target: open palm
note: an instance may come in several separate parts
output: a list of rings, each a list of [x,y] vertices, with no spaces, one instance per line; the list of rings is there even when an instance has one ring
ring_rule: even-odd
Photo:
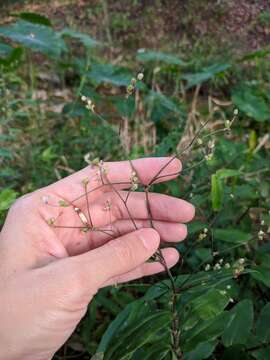
[[[1,269],[8,281],[8,289],[0,287],[3,293],[0,305],[2,323],[14,336],[0,335],[0,343],[4,343],[10,354],[21,356],[28,356],[27,359],[48,359],[67,339],[83,316],[92,297],[100,287],[137,278],[164,270],[163,266],[158,262],[146,262],[159,246],[159,236],[162,242],[174,242],[185,239],[187,229],[183,223],[190,221],[194,214],[194,207],[185,201],[165,195],[149,193],[149,210],[144,192],[132,192],[128,190],[136,177],[143,186],[149,184],[158,172],[163,169],[156,181],[166,181],[175,177],[180,171],[181,163],[176,159],[168,163],[168,158],[148,158],[131,161],[106,163],[101,166],[90,166],[66,178],[22,198],[12,207],[0,236],[0,247]],[[178,260],[178,252],[173,248],[166,248],[161,251],[168,267],[173,266]],[[16,303],[24,307],[23,313],[19,312]],[[25,334],[25,323],[29,323],[29,332]],[[6,353],[5,359],[13,358]],[[156,229],[143,229],[152,227]]]

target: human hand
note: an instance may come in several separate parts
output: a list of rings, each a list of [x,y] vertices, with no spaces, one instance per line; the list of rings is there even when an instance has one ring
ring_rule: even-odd
[[[165,270],[159,262],[146,262],[159,248],[160,241],[173,242],[185,239],[186,227],[183,223],[190,221],[194,215],[194,207],[185,201],[165,195],[149,193],[149,201],[154,228],[150,228],[149,216],[144,193],[123,191],[130,187],[132,172],[135,168],[141,183],[147,185],[153,178],[168,162],[169,158],[150,158],[133,160],[133,170],[129,161],[104,163],[104,180],[95,167],[90,166],[60,181],[25,196],[18,200],[10,210],[0,236],[0,359],[7,360],[28,359],[43,360],[52,358],[54,354],[69,337],[87,310],[87,306],[98,289],[108,285],[128,281]],[[174,159],[164,168],[156,182],[174,178],[181,169],[180,160]],[[161,250],[168,267],[173,266],[178,260],[178,252],[172,248]],[[128,194],[128,207],[123,203]]]

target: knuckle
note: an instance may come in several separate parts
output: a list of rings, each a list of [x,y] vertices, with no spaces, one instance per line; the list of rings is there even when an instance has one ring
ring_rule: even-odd
[[[127,240],[126,242],[119,240],[115,240],[113,245],[112,246],[113,251],[113,255],[118,263],[119,263],[123,266],[125,266],[127,264],[134,264],[135,262],[134,254],[131,246]]]

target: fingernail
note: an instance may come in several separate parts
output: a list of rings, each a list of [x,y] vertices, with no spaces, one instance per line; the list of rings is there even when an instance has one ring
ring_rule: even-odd
[[[138,234],[143,243],[144,247],[149,250],[155,250],[158,248],[160,241],[160,237],[157,231],[153,229],[149,228],[145,229],[143,229],[139,231],[139,234]]]

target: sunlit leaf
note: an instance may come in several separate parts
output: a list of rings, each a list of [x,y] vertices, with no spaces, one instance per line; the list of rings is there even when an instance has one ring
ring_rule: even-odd
[[[52,57],[59,57],[62,52],[66,51],[66,46],[64,42],[58,34],[51,28],[47,26],[32,23],[21,20],[17,22],[10,25],[0,27],[0,36],[11,39],[11,40],[35,51],[38,51]]]
[[[17,197],[18,193],[12,189],[6,188],[0,192],[0,212],[8,209],[15,200]]]

